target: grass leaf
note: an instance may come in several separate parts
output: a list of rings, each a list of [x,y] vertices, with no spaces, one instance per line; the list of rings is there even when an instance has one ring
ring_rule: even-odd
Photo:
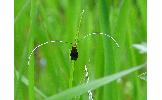
[[[76,96],[82,95],[82,94],[87,92],[89,90],[93,90],[100,87],[105,85],[111,82],[124,76],[140,69],[144,67],[146,64],[141,64],[143,65],[136,66],[131,68],[117,73],[112,75],[108,76],[92,81],[87,84],[83,84],[70,89],[66,90],[63,92],[57,94],[46,99],[47,100],[66,100],[72,98]]]

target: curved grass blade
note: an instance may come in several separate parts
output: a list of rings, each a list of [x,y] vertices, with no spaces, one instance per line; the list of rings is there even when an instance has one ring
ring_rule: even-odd
[[[146,67],[146,63],[145,63],[143,64],[142,64],[138,66],[133,67],[129,69],[116,73],[112,75],[108,76],[92,81],[87,84],[87,83],[77,86],[73,88],[69,89],[57,94],[47,98],[46,100],[65,100],[70,99],[76,96],[82,95],[82,94],[87,92],[89,90],[93,90],[105,85],[112,82],[113,81],[125,76],[126,75],[127,75],[144,67],[145,65]]]

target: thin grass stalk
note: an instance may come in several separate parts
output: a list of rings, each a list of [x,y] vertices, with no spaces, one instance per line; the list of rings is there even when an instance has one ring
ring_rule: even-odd
[[[73,77],[74,71],[75,61],[72,60],[71,63],[72,66],[71,67],[70,76],[69,83],[69,87],[70,89],[73,85]]]

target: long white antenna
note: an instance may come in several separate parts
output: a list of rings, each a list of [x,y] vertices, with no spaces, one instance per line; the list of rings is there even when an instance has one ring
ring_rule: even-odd
[[[111,36],[109,34],[99,33],[91,33],[86,35],[82,38],[84,39],[92,35],[103,35],[113,40],[117,47],[120,47],[116,40]]]
[[[52,41],[41,43],[43,44],[40,44],[33,49],[30,54],[28,58],[28,65],[30,65],[30,62],[31,56],[36,49],[40,48],[40,47],[45,45],[49,43],[57,43],[55,42],[61,43],[67,43],[69,42],[65,42],[61,40],[59,41],[55,40],[55,41],[53,39]]]

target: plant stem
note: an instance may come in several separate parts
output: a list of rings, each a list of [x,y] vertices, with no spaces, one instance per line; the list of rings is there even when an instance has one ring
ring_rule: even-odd
[[[71,65],[72,63],[72,67],[70,73],[69,86],[70,89],[73,85],[73,75],[74,71],[75,61],[72,60]]]

